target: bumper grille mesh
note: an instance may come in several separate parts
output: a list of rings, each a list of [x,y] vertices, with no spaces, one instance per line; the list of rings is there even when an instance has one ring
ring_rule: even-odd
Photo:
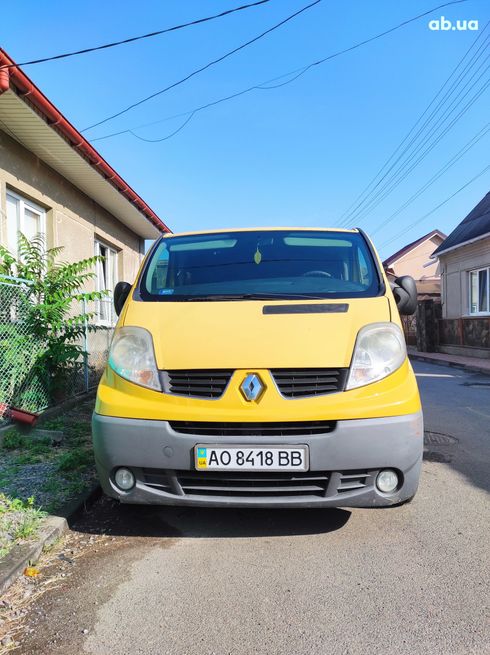
[[[336,425],[336,421],[312,421],[290,422],[215,422],[193,421],[169,421],[171,428],[176,432],[184,434],[225,437],[232,436],[297,436],[324,434],[332,431]]]
[[[340,482],[337,488],[337,493],[343,493],[364,488],[369,484],[370,474],[368,471],[346,471],[341,473]]]
[[[187,495],[236,496],[244,497],[265,496],[275,497],[280,496],[324,496],[328,485],[328,474],[323,472],[299,473],[288,474],[284,473],[215,473],[183,472],[177,477],[183,491]]]
[[[302,496],[326,498],[373,487],[378,470],[322,471],[294,472],[230,472],[183,470],[173,470],[142,468],[139,476],[144,484],[157,490],[177,496],[191,496],[261,498],[288,498]]]

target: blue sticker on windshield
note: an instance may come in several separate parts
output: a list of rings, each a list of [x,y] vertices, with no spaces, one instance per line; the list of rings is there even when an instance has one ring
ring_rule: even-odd
[[[174,293],[174,289],[161,289],[158,291],[159,295],[169,295]]]

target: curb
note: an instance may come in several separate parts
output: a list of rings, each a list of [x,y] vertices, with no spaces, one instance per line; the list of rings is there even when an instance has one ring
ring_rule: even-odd
[[[475,372],[486,375],[490,375],[490,370],[487,368],[480,367],[477,365],[471,365],[454,362],[446,360],[436,360],[433,358],[424,356],[423,354],[417,353],[408,353],[409,358],[415,360],[422,361],[438,365],[462,369],[471,372]]]
[[[76,406],[80,403],[84,402],[89,399],[96,396],[97,388],[95,388],[88,391],[67,399],[60,403],[47,408],[40,413],[38,421],[40,427],[44,421],[52,419]]]
[[[16,545],[0,563],[0,595],[6,591],[10,585],[18,579],[28,565],[37,561],[44,550],[53,544],[70,529],[73,524],[101,495],[101,487],[97,484],[79,497],[63,506],[58,516],[48,516],[43,523],[34,542]]]

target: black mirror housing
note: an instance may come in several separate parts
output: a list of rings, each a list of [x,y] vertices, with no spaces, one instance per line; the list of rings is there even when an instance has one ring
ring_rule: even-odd
[[[417,290],[415,280],[409,275],[397,277],[392,285],[392,289],[400,315],[411,315],[415,313],[417,308]]]
[[[122,281],[117,283],[114,290],[113,301],[116,314],[119,316],[131,290],[132,285],[127,282]]]

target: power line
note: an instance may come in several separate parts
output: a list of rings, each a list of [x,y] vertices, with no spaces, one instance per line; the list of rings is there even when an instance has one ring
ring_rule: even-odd
[[[478,79],[470,87],[458,102],[458,99],[479,70],[474,74],[445,111],[437,120],[436,124],[430,128],[428,134],[424,135],[423,139],[399,166],[372,198],[367,201],[365,206],[360,208],[346,219],[347,223],[354,221],[364,220],[396,187],[403,182],[414,169],[437,145],[449,132],[455,124],[488,88],[490,81],[484,84],[451,121],[449,125],[433,140],[431,140],[451,117],[451,116],[488,70],[488,65]],[[423,151],[413,164],[406,170],[422,149]]]
[[[366,201],[369,196],[383,181],[396,164],[404,155],[415,139],[413,139],[405,148],[398,157],[383,175],[383,172],[408,140],[444,90],[465,60],[469,53],[474,47],[488,26],[488,22],[484,29],[477,37],[432,99],[414,124],[390,156],[363,190],[357,197],[350,206],[341,216],[339,220],[339,225],[342,225],[344,221],[350,222],[350,218]],[[441,100],[436,108],[430,115],[421,128],[414,137],[416,139],[441,105]],[[442,100],[444,102],[448,92]],[[378,179],[382,175],[382,178]]]
[[[272,0],[258,0],[258,1],[221,12],[221,13],[195,20],[168,28],[114,42],[70,52],[48,57],[26,61],[19,63],[2,66],[0,69],[18,67],[37,64],[62,59],[67,58],[114,47],[157,36],[163,34],[179,30],[214,20],[241,11],[261,5],[269,2]]]
[[[467,0],[456,0],[435,7],[425,12],[400,23],[395,26],[342,50],[338,51],[312,63],[251,86],[237,92],[210,102],[193,109],[157,120],[101,136],[90,140],[93,142],[129,133],[141,140],[152,142],[153,140],[143,138],[135,134],[134,130],[155,125],[185,116],[194,115],[199,112],[216,105],[231,100],[255,90],[270,90],[281,87],[293,82],[310,69],[361,47],[385,36],[442,8],[454,4],[458,4]],[[185,123],[176,131],[162,139],[155,139],[154,142],[165,140],[169,138],[180,131],[190,121],[185,121]],[[272,86],[266,86],[291,75],[295,76],[283,83]]]
[[[489,84],[484,85],[470,100],[456,116],[441,134],[432,141],[430,140],[451,117],[465,98],[479,81],[485,72],[477,80],[464,95],[460,98],[462,92],[468,86],[469,82],[463,87],[440,116],[436,115],[457,89],[461,79],[471,68],[475,62],[471,61],[446,93],[407,146],[402,151],[389,168],[357,206],[346,218],[343,223],[348,224],[352,222],[353,216],[355,221],[365,217],[408,176],[411,171],[426,157],[454,125],[479,98],[486,89]],[[407,171],[406,168],[418,154],[422,148],[426,148]],[[388,176],[392,169],[402,160],[390,177]],[[419,137],[422,139],[420,143],[414,146]],[[448,79],[449,80],[457,69],[458,66]],[[423,134],[427,126],[429,131]],[[412,145],[415,149],[410,152]],[[475,72],[470,80],[474,78]],[[379,185],[379,190],[375,191]]]
[[[456,111],[461,103],[473,89],[490,67],[488,65],[475,83],[469,88],[453,109],[451,107],[468,84],[465,85],[456,98],[449,106],[449,115],[447,109],[436,125],[431,128],[429,133],[425,135],[424,139],[400,166],[377,192],[367,203],[365,207],[359,209],[356,213],[345,219],[344,223],[363,220],[398,186],[403,182],[414,169],[438,144],[449,132],[452,128],[459,120],[481,96],[487,89],[490,85],[490,80],[485,83],[470,99],[439,135],[431,141],[432,137],[436,134],[447,121],[451,119],[451,115]],[[413,164],[409,165],[420,152],[420,151],[425,148]]]
[[[448,202],[463,190],[487,172],[490,168],[490,163],[481,171],[452,194],[447,198],[431,210],[421,217],[412,223],[407,226],[399,233],[382,244],[381,243],[381,247],[388,245],[397,239],[403,234],[412,229],[431,215]]]
[[[126,131],[133,136],[138,139],[146,142],[151,143],[161,142],[169,139],[176,135],[179,132],[186,127],[186,126],[194,116],[196,112],[192,112],[182,124],[181,126],[168,135],[161,138],[154,139],[150,139],[142,137],[138,135],[131,130]]]
[[[490,132],[490,123],[488,123],[468,142],[436,173],[416,192],[404,203],[374,230],[371,233],[372,237],[379,232],[411,204],[460,159],[483,138]]]
[[[313,0],[315,1],[303,7],[275,25],[248,41],[201,67],[180,80],[130,105],[124,109],[80,131],[83,132],[105,123],[128,112],[132,109],[182,84],[198,74],[213,66],[252,44],[274,31],[309,9],[320,3],[323,0]]]

